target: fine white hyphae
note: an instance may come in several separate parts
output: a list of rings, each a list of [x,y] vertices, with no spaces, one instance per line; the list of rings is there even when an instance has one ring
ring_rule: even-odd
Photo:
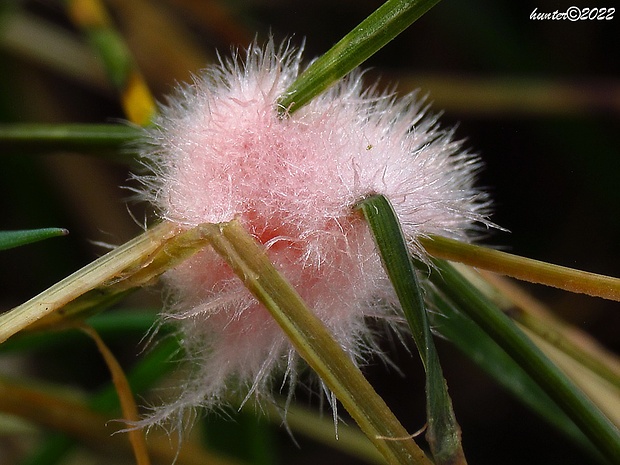
[[[399,98],[364,88],[361,72],[355,72],[293,114],[279,115],[278,100],[301,72],[301,54],[287,46],[277,47],[270,41],[265,47],[251,46],[245,55],[210,67],[190,84],[181,87],[162,108],[154,128],[149,129],[141,151],[152,174],[138,177],[143,185],[143,197],[153,204],[161,218],[189,227],[204,223],[226,222],[237,218],[265,246],[269,257],[326,325],[351,358],[359,363],[376,347],[366,319],[375,318],[397,326],[402,319],[369,231],[355,204],[371,193],[384,194],[394,206],[413,254],[422,255],[416,239],[433,233],[466,241],[477,224],[486,223],[487,197],[472,186],[480,162],[439,126],[436,117],[426,115],[424,104],[411,95]],[[274,371],[295,380],[298,360],[290,343],[270,316],[214,251],[208,248],[163,276],[169,298],[162,319],[175,321],[192,366],[191,375],[174,402],[157,408],[147,422],[157,422],[193,406],[218,406],[229,393],[268,395]]]

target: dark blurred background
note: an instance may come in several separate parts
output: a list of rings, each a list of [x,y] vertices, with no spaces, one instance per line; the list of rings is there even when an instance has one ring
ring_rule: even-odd
[[[433,103],[433,111],[443,111],[444,126],[458,125],[456,135],[485,160],[479,183],[488,189],[494,200],[494,221],[511,232],[490,232],[484,242],[511,252],[593,272],[620,276],[620,219],[619,210],[620,102],[619,19],[575,21],[530,20],[531,12],[565,11],[569,6],[596,7],[595,2],[476,0],[465,2],[444,0],[367,62],[369,83],[377,76],[403,93],[419,88]],[[141,222],[150,212],[129,200],[128,164],[100,156],[85,156],[78,153],[28,153],[5,149],[0,154],[0,229],[23,229],[54,226],[69,228],[71,235],[0,254],[0,311],[13,307],[105,252],[99,243],[120,244],[141,231],[127,209]],[[305,39],[306,57],[319,56],[382,3],[380,1],[270,0],[203,1],[187,0],[133,1],[111,0],[107,2],[158,99],[216,58],[216,49],[225,56],[232,45],[245,46],[256,36],[261,43],[272,33],[277,41],[291,37],[294,44]],[[95,57],[84,48],[79,35],[67,19],[60,1],[5,1],[0,8],[0,122],[113,122],[125,120],[116,96],[106,83]],[[446,343],[439,344],[470,464],[582,464],[590,462],[561,437],[504,392]],[[620,349],[618,305],[599,299],[583,297],[538,286],[525,287],[567,320],[590,332],[611,351]],[[395,351],[394,360],[405,372],[404,378],[380,365],[369,367],[369,377],[411,431],[422,426],[423,386],[418,362],[405,352]],[[322,450],[300,438],[300,451],[282,434],[280,463],[353,463],[348,458]],[[40,58],[45,51],[68,58],[68,65]],[[146,294],[147,305],[157,305],[157,293]]]

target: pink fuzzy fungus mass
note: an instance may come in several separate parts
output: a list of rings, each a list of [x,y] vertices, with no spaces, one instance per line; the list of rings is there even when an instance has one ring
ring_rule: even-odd
[[[153,129],[149,129],[143,153],[154,173],[140,178],[144,185],[144,196],[155,205],[162,218],[188,227],[237,219],[265,246],[268,256],[328,327],[351,358],[359,362],[375,347],[366,322],[369,317],[394,322],[402,320],[367,226],[354,205],[370,193],[384,194],[392,203],[414,254],[422,255],[416,239],[432,233],[466,240],[476,222],[485,222],[486,197],[472,187],[474,175],[479,166],[477,159],[463,150],[450,131],[443,131],[412,94],[401,99],[364,89],[360,73],[355,73],[294,113],[280,117],[277,101],[298,75],[302,66],[300,54],[287,47],[276,48],[271,41],[263,48],[251,46],[243,58],[236,57],[208,69],[191,84],[181,87],[162,109]],[[154,422],[190,406],[217,406],[229,393],[266,394],[274,371],[280,370],[294,382],[296,361],[295,351],[267,312],[246,289],[220,257],[209,248],[163,275],[170,296],[164,318],[176,321],[194,372],[178,399],[154,412]]]

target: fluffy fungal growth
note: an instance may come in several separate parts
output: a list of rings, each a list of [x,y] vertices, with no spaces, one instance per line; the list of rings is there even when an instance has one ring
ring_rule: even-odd
[[[390,286],[366,224],[353,206],[367,195],[380,192],[392,202],[414,253],[422,258],[416,239],[430,233],[466,240],[475,222],[484,222],[485,199],[472,185],[478,159],[461,150],[461,143],[452,140],[452,132],[439,129],[436,118],[428,116],[413,95],[399,99],[362,88],[361,73],[356,73],[286,118],[278,115],[278,99],[299,74],[301,55],[284,46],[278,49],[271,41],[263,48],[251,46],[243,59],[237,57],[210,68],[171,97],[147,137],[143,152],[154,174],[142,177],[145,197],[155,205],[161,217],[188,227],[208,222],[217,223],[238,219],[266,248],[269,257],[331,331],[350,356],[359,363],[374,346],[366,324],[367,317],[400,321]],[[294,349],[263,306],[257,302],[214,250],[207,249],[163,275],[170,297],[164,318],[176,320],[194,372],[176,401],[157,410],[150,421],[158,421],[190,406],[217,406],[229,392],[264,394],[274,371],[279,368],[293,381],[297,362]]]

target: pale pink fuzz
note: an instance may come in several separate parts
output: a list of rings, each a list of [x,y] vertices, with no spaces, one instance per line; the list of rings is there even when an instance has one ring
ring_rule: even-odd
[[[400,100],[363,89],[360,72],[343,81],[289,117],[278,116],[277,100],[299,74],[301,57],[285,46],[277,49],[271,41],[264,49],[252,45],[243,61],[237,57],[209,69],[192,84],[183,87],[168,102],[150,133],[143,152],[155,174],[140,178],[145,185],[145,197],[156,205],[161,217],[189,227],[208,222],[215,223],[239,219],[266,248],[271,259],[325,323],[356,362],[374,347],[365,317],[400,321],[389,282],[385,275],[368,228],[353,205],[372,192],[386,195],[394,205],[414,254],[420,255],[417,238],[432,233],[466,240],[474,222],[485,222],[485,197],[471,187],[479,163],[475,157],[462,151],[460,142],[453,141],[451,132],[439,129],[435,118],[424,116],[424,110],[411,94]],[[191,406],[215,406],[230,392],[264,394],[275,368],[285,369],[288,377],[294,379],[297,360],[293,349],[274,321],[214,251],[208,249],[164,275],[171,297],[165,318],[177,320],[194,372],[177,401],[156,411],[153,422]]]

